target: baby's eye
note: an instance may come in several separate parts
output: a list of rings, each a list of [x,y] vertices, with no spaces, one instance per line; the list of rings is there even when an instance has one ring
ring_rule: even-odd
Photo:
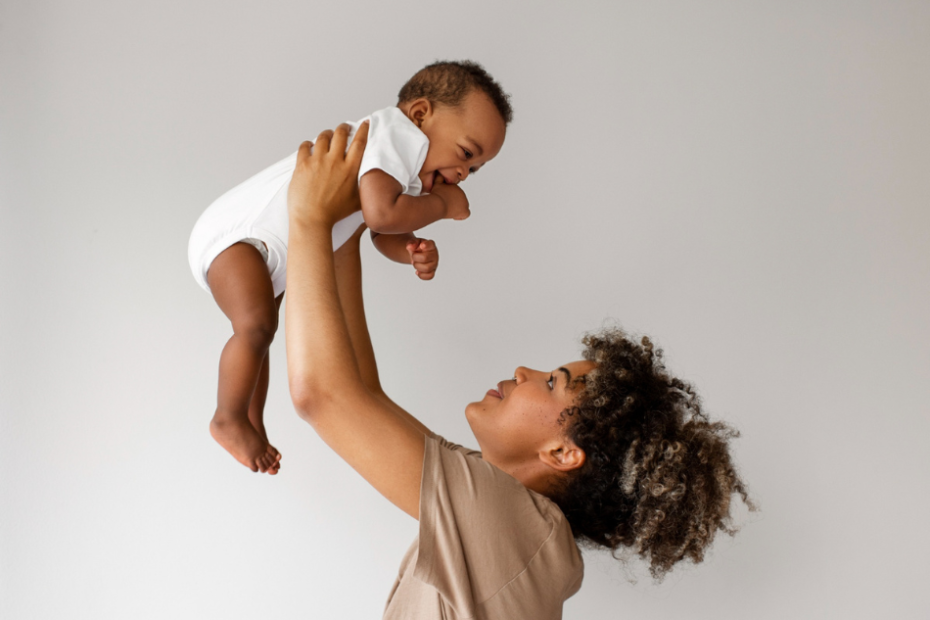
[[[469,151],[469,150],[462,148],[465,158],[466,159],[471,159],[473,156],[472,152]]]
[[[473,167],[469,169],[469,174],[472,175],[476,174],[478,170],[478,169]]]

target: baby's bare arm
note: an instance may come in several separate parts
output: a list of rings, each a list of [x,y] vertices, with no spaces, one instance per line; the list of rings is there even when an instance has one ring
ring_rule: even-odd
[[[372,231],[383,233],[402,233],[421,228],[446,217],[447,206],[442,197],[436,194],[428,194],[414,197],[402,193],[402,186],[398,181],[383,171],[375,169],[368,172],[360,179],[359,191],[365,222]]]
[[[411,262],[410,253],[407,249],[407,243],[418,241],[418,238],[412,233],[386,234],[371,231],[372,244],[386,257],[395,262],[409,265]]]
[[[378,250],[388,258],[396,262],[413,266],[416,274],[421,280],[430,280],[434,277],[439,261],[439,253],[433,240],[418,238],[414,233],[390,234],[380,234],[372,231],[371,235],[373,243]]]
[[[372,231],[383,233],[401,233],[422,228],[441,219],[465,220],[470,216],[468,199],[458,185],[445,184],[438,177],[429,194],[413,196],[402,193],[403,188],[397,180],[381,170],[375,169],[364,174],[359,184],[359,193],[365,222]]]

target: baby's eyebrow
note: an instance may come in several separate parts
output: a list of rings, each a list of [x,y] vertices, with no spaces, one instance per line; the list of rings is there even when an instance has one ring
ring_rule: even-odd
[[[469,136],[466,136],[466,140],[470,141],[476,148],[477,152],[477,155],[482,155],[483,153],[483,149],[481,145],[475,140]]]

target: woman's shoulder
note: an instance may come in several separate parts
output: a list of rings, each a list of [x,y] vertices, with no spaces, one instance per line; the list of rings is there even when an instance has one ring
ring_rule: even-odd
[[[424,459],[424,479],[421,484],[442,483],[459,487],[464,495],[477,496],[480,488],[482,497],[473,497],[482,503],[484,508],[493,508],[496,503],[509,510],[522,505],[524,509],[513,513],[514,520],[526,522],[529,517],[537,516],[554,526],[568,523],[557,505],[547,497],[528,488],[515,478],[482,458],[481,452],[449,441],[434,433],[427,437]],[[427,476],[427,466],[433,476]]]
[[[441,447],[458,452],[466,456],[481,458],[482,454],[480,451],[469,448],[456,444],[437,434],[433,433],[428,438],[436,441]]]
[[[558,505],[544,495],[527,488],[517,479],[481,458],[481,452],[453,443],[436,434],[427,438],[421,487],[421,508],[428,507],[426,515],[421,510],[421,534],[423,527],[423,517],[428,521],[441,512],[446,519],[452,517],[460,529],[491,546],[506,542],[506,548],[497,547],[497,555],[510,554],[515,565],[527,563],[545,547],[550,553],[568,557],[571,565],[580,565],[581,559],[570,525]]]
[[[449,599],[460,614],[465,610],[496,609],[501,612],[545,606],[561,608],[561,603],[579,589],[583,573],[582,559],[568,523],[558,506],[546,497],[523,486],[519,481],[481,458],[481,454],[435,435],[427,437],[420,500],[420,536],[416,575],[422,581],[436,587]]]

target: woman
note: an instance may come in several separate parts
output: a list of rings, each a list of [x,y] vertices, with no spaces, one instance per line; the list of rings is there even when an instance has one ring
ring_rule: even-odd
[[[718,529],[730,532],[729,505],[734,492],[747,501],[745,488],[730,460],[727,441],[736,433],[721,423],[709,423],[691,386],[668,375],[648,338],[637,344],[616,330],[585,337],[585,358],[546,372],[521,368],[465,411],[482,452],[473,452],[443,440],[390,400],[381,388],[363,311],[358,243],[360,233],[333,255],[330,229],[335,222],[359,208],[356,176],[368,129],[362,126],[346,152],[347,126],[320,135],[311,155],[309,143],[302,144],[288,196],[290,224],[286,335],[290,389],[297,411],[335,451],[391,502],[420,521],[419,536],[405,557],[383,618],[447,618],[540,619],[561,617],[562,603],[579,589],[584,571],[575,540],[640,554],[658,578],[683,558],[699,562]]]

